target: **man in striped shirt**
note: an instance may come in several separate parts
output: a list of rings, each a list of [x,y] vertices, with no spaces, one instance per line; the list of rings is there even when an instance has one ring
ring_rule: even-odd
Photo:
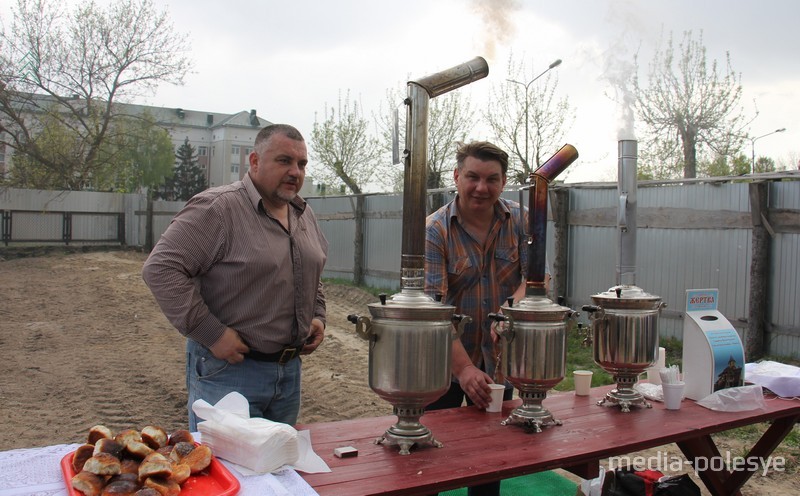
[[[320,279],[327,256],[328,243],[320,229],[313,211],[298,194],[302,187],[308,158],[303,136],[292,125],[269,125],[259,132],[249,159],[250,170],[241,181],[207,190],[193,197],[175,217],[149,256],[143,268],[143,277],[167,318],[187,339],[187,383],[190,430],[196,430],[197,419],[191,407],[195,400],[202,399],[213,404],[230,392],[237,391],[248,399],[251,415],[289,424],[296,423],[300,406],[301,375],[299,355],[312,353],[323,340],[326,314],[325,300]]]

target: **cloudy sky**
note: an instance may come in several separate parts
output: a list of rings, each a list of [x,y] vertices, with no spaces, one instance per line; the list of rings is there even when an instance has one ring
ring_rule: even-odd
[[[481,56],[489,62],[489,77],[461,88],[479,106],[506,77],[506,64],[510,53],[527,63],[532,78],[557,58],[564,62],[549,74],[558,78],[558,94],[569,99],[577,118],[564,139],[578,148],[581,158],[570,167],[566,181],[616,180],[616,150],[621,110],[611,97],[616,94],[615,76],[629,69],[636,51],[641,54],[642,78],[663,33],[680,40],[684,31],[702,34],[708,60],[723,62],[729,51],[733,69],[742,76],[744,110],[752,117],[758,111],[749,135],[759,136],[784,127],[788,130],[755,141],[755,152],[780,162],[800,159],[800,43],[797,32],[800,4],[797,0],[403,0],[224,0],[153,0],[157,6],[168,10],[178,30],[188,32],[195,68],[183,87],[162,87],[151,99],[139,103],[225,113],[254,109],[266,120],[295,124],[307,137],[326,106],[335,105],[341,93],[349,91],[369,116],[385,107],[388,88],[404,89],[407,80],[429,75]],[[479,127],[472,138],[490,138]]]

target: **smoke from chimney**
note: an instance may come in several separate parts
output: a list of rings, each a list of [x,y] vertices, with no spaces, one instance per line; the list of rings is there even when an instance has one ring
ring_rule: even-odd
[[[493,60],[495,56],[496,46],[498,43],[503,44],[512,39],[515,32],[515,26],[512,20],[514,12],[520,9],[520,2],[517,0],[472,0],[473,9],[481,18],[485,25],[485,29],[480,49],[482,50],[482,54],[486,59]]]

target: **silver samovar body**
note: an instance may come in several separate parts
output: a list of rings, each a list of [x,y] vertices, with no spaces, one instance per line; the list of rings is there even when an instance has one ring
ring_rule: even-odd
[[[544,297],[526,297],[512,307],[508,304],[501,307],[506,323],[498,328],[502,341],[502,371],[506,378],[518,391],[523,403],[511,412],[509,416],[502,424],[520,424],[540,432],[543,425],[551,424],[562,425],[542,404],[548,392],[565,378],[567,343],[566,334],[569,320],[574,313],[570,308],[561,306]]]
[[[607,402],[621,406],[622,412],[629,412],[631,406],[651,406],[634,387],[639,375],[656,362],[658,356],[659,340],[658,324],[660,311],[664,306],[660,297],[648,294],[636,286],[615,286],[604,292],[591,296],[594,306],[584,307],[590,314],[593,348],[593,357],[596,364],[613,376],[618,386],[597,403],[601,405]]]

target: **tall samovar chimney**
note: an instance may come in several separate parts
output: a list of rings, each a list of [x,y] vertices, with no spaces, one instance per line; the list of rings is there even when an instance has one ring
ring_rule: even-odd
[[[434,300],[424,293],[424,265],[427,182],[428,110],[430,99],[487,76],[489,67],[483,58],[478,57],[466,63],[408,83],[406,133],[406,148],[404,152],[404,178],[401,271],[401,291],[388,300],[382,296],[381,302],[368,305],[373,319],[352,314],[348,319],[356,324],[358,334],[371,342],[369,360],[369,385],[380,397],[392,404],[399,421],[376,439],[376,443],[400,446],[400,455],[410,454],[411,446],[425,444],[442,446],[419,420],[424,413],[424,407],[442,396],[449,388],[451,377],[451,346],[470,319],[454,313],[455,307]],[[457,325],[456,336],[452,331],[452,323]]]

